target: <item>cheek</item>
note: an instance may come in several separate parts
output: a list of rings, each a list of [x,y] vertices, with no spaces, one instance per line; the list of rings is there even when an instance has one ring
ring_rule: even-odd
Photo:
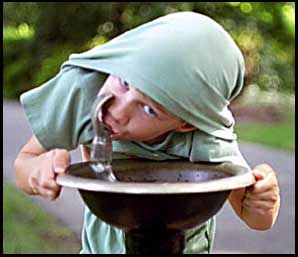
[[[128,130],[131,135],[134,135],[140,138],[150,138],[159,136],[167,132],[172,129],[170,126],[168,126],[160,121],[149,121],[151,120],[145,121],[140,119],[138,120],[136,119],[129,125]]]
[[[146,121],[143,120],[138,118],[134,118],[133,120],[132,118],[126,128],[127,132],[132,136],[135,137],[139,137],[146,136],[152,133],[154,133],[153,131],[154,127],[151,126],[150,122]]]

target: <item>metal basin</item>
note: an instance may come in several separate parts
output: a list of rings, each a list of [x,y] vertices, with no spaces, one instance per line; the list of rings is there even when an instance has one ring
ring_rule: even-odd
[[[92,212],[102,220],[127,232],[142,228],[161,227],[171,230],[184,230],[201,224],[217,213],[227,199],[231,190],[252,185],[255,181],[250,169],[230,163],[213,164],[205,163],[191,163],[187,161],[153,161],[131,159],[133,160],[113,160],[113,171],[118,181],[114,183],[96,179],[88,162],[74,164],[69,167],[66,173],[57,177],[57,183],[63,186],[78,189],[85,203]]]

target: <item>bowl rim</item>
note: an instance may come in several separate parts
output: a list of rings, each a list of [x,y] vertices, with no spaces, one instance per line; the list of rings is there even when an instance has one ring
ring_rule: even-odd
[[[98,192],[123,193],[130,194],[178,194],[199,193],[203,193],[225,191],[251,186],[256,181],[250,168],[229,162],[224,162],[216,164],[212,163],[208,164],[199,162],[195,163],[185,162],[196,167],[204,168],[208,167],[210,169],[211,167],[217,170],[221,170],[226,173],[226,169],[237,170],[241,174],[232,174],[228,177],[220,178],[208,181],[196,182],[157,182],[153,183],[143,182],[123,182],[119,181],[115,182],[111,182],[89,178],[83,178],[65,173],[57,175],[56,180],[58,185],[80,190],[84,190]],[[89,162],[83,162],[81,163],[75,163],[70,165],[69,168],[81,165],[88,165]],[[173,164],[175,161],[171,161]]]

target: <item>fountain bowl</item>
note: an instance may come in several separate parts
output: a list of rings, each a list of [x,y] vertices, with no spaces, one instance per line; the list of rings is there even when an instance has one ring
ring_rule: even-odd
[[[231,190],[252,185],[255,181],[252,171],[248,168],[227,162],[215,164],[207,163],[192,163],[188,161],[154,161],[138,159],[131,159],[127,160],[113,160],[113,170],[118,182],[110,182],[96,179],[89,162],[76,163],[69,166],[65,174],[58,175],[56,180],[59,185],[71,188],[77,189],[88,208],[100,219],[127,232],[141,228],[162,227],[171,230],[179,231],[191,228],[205,222],[219,211],[227,199]]]

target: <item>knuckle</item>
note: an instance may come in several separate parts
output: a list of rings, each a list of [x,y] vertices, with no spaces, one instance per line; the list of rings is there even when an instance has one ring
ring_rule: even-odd
[[[32,186],[35,184],[35,178],[33,176],[29,176],[28,181],[29,185]]]
[[[48,181],[44,180],[40,182],[40,186],[44,188],[46,188],[48,185]]]
[[[262,165],[264,169],[269,170],[267,171],[271,171],[272,170],[271,165],[270,167],[267,163],[263,163]]]
[[[273,202],[277,202],[279,199],[279,195],[277,194],[273,194],[275,195],[272,195],[271,199]]]
[[[273,171],[271,167],[272,166],[267,165],[269,164],[263,163],[258,165],[257,164],[256,169],[257,169],[266,173],[267,174],[272,172]]]
[[[47,157],[52,158],[54,154],[54,150],[51,150],[45,153],[46,158]]]
[[[54,195],[50,195],[48,198],[49,200],[54,201],[57,197]]]
[[[43,176],[40,180],[39,185],[42,187],[48,187],[49,185],[50,179],[51,178],[47,176]]]
[[[66,158],[69,157],[69,152],[65,149],[61,149],[57,148],[56,150],[55,148],[55,155],[66,157]]]
[[[277,194],[279,194],[279,187],[277,183],[273,183],[272,187],[273,191]]]
[[[70,155],[68,151],[64,149],[55,149],[55,153],[54,158],[55,163],[57,164],[59,163],[61,165],[67,165],[70,161]]]
[[[47,199],[51,200],[55,200],[56,199],[58,194],[56,193],[58,192],[48,190],[46,194]]]
[[[260,215],[264,215],[266,212],[264,209],[260,208],[258,208],[257,211]]]
[[[250,200],[246,198],[246,199],[243,200],[242,205],[247,207],[251,205],[251,204]]]

